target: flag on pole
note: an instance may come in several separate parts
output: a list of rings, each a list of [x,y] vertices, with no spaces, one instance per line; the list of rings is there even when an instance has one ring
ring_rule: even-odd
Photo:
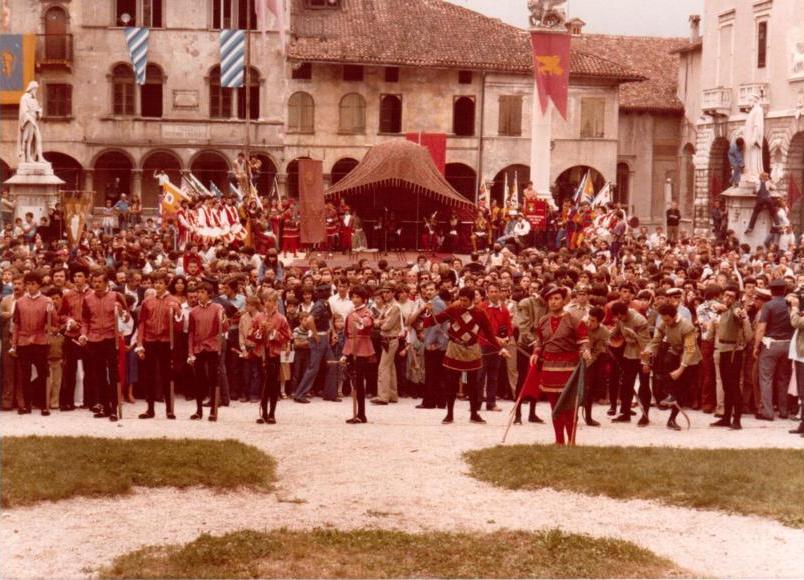
[[[242,203],[243,199],[243,195],[241,190],[240,190],[239,186],[235,186],[232,182],[229,182],[229,188],[231,193],[237,197],[238,203]]]
[[[222,198],[223,194],[214,182],[210,182],[210,188],[209,188],[211,195],[215,197],[216,198]]]
[[[273,179],[274,195],[275,193],[277,199],[280,203],[282,202],[282,198],[276,175],[275,174]]]
[[[586,367],[585,362],[581,360],[562,391],[552,411],[553,418],[557,418],[562,414],[567,412],[574,411],[583,403],[585,388],[585,381]]]
[[[192,187],[198,195],[209,197],[213,194],[204,186],[202,182],[191,173],[187,173],[187,177]]]
[[[124,29],[125,37],[134,71],[137,84],[144,85],[146,81],[146,76],[147,58],[149,34],[149,29],[144,27],[127,27]]]
[[[160,214],[165,217],[173,215],[177,213],[181,207],[181,191],[169,182],[166,182],[163,186],[163,193],[160,205]]]
[[[612,202],[611,189],[611,183],[608,181],[596,196],[592,202],[592,207],[604,207]]]
[[[542,113],[546,113],[550,98],[563,118],[567,119],[567,109],[570,66],[570,42],[571,38],[569,34],[540,31],[535,31],[530,34],[533,53],[533,66]]]
[[[584,202],[592,203],[595,197],[594,184],[590,171],[587,172],[579,184],[574,197],[575,204],[579,205]]]
[[[167,178],[162,184],[163,195],[169,193],[175,197],[178,201],[185,200],[189,201],[192,200],[192,197],[188,195],[180,188],[171,183]]]
[[[510,197],[509,187],[508,180],[508,175],[507,171],[504,175],[503,201],[504,206],[506,207],[509,205]]]
[[[220,86],[227,88],[238,88],[242,87],[244,83],[245,63],[245,45],[246,39],[245,30],[225,29],[220,32],[221,81]]]
[[[515,172],[513,187],[513,197],[515,201],[515,204],[518,208],[520,204],[520,195],[518,179],[518,172]]]
[[[182,197],[187,200],[191,200],[195,198],[198,194],[189,179],[185,174],[182,178],[181,183],[179,190]]]

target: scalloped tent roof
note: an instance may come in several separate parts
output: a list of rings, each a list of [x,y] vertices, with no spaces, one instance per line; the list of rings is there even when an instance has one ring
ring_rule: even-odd
[[[426,148],[412,142],[400,139],[386,142],[373,146],[358,165],[340,181],[325,192],[326,199],[357,194],[368,194],[380,189],[405,189],[450,207],[454,211],[471,216],[474,212],[474,205],[455,190],[438,170]]]

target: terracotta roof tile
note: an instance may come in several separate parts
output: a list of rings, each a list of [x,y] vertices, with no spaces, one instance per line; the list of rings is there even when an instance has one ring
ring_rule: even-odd
[[[341,0],[342,9],[304,9],[304,0],[293,0],[293,31],[295,37],[288,50],[288,57],[293,60],[346,63],[453,68],[522,74],[532,74],[532,65],[529,36],[525,31],[459,6],[440,0]],[[676,94],[679,59],[677,50],[689,46],[689,40],[677,38],[637,37],[586,34],[572,38],[571,76],[606,78],[622,82],[620,104],[622,109],[667,112],[679,112],[684,109]]]
[[[532,60],[528,33],[498,20],[441,0],[341,0],[342,9],[304,9],[304,0],[293,0],[293,30],[295,37],[288,50],[288,57],[295,60],[457,68],[526,74],[532,72]],[[617,62],[573,46],[570,74],[603,77],[625,81],[640,80],[640,75]]]
[[[647,79],[642,82],[622,85],[620,89],[620,108],[628,110],[683,112],[683,105],[677,96],[677,89],[679,62],[678,49],[689,45],[689,40],[682,38],[638,37],[589,34],[574,38],[573,48],[590,52],[619,63],[637,72]]]

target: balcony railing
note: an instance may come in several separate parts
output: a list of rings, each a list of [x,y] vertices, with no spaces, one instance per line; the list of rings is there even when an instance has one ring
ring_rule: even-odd
[[[61,68],[71,69],[73,58],[73,38],[71,34],[41,34],[37,36],[37,57],[36,59],[37,69],[49,68]]]
[[[712,115],[728,115],[731,110],[732,92],[730,88],[716,88],[712,89],[707,89],[703,91],[702,108],[705,114]]]
[[[740,85],[738,89],[738,108],[742,111],[748,111],[752,108],[755,98],[758,98],[761,105],[765,106],[769,106],[769,83],[751,83]]]

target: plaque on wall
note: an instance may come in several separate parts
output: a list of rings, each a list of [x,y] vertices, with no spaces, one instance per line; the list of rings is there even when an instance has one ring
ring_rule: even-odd
[[[190,90],[182,89],[180,90],[173,90],[173,107],[176,109],[192,109],[190,110],[198,109],[199,105],[199,94],[197,90]]]
[[[185,142],[204,141],[208,140],[208,126],[201,124],[175,124],[163,123],[161,126],[161,135],[164,140],[173,140]]]

